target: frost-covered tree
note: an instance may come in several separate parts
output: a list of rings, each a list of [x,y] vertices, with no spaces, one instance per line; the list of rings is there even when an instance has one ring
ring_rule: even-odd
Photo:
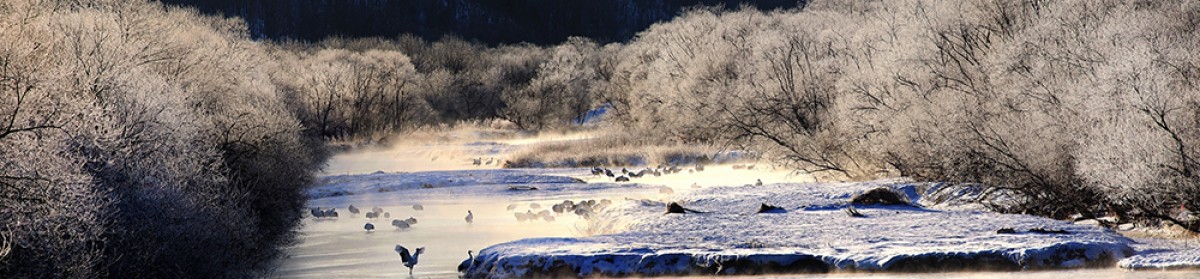
[[[549,59],[537,64],[537,69],[531,73],[537,74],[523,86],[508,89],[503,92],[502,98],[505,102],[504,117],[524,129],[535,130],[567,126],[594,107],[597,99],[595,85],[599,79],[598,74],[600,45],[582,38],[575,38],[548,51]]]
[[[153,277],[240,277],[260,274],[291,236],[305,198],[301,194],[321,161],[321,148],[301,136],[302,126],[287,108],[267,73],[274,71],[259,43],[249,41],[239,21],[199,16],[193,11],[165,8],[156,3],[119,1],[21,1],[0,3],[0,84],[0,167],[0,234],[10,249],[0,257],[0,274],[22,277],[74,277],[89,278],[134,274]]]

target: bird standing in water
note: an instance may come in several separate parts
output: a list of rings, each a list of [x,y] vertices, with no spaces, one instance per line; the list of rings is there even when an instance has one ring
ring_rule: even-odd
[[[406,248],[400,245],[395,245],[395,251],[400,255],[403,265],[409,268],[411,277],[413,269],[418,262],[418,258],[424,251],[424,247],[420,247],[416,249],[415,254],[410,254],[410,251]]]

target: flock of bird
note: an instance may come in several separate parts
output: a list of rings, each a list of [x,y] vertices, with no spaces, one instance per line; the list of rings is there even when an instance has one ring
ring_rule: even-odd
[[[500,165],[501,161],[496,159],[493,157],[485,159],[481,157],[476,157],[478,158],[472,158],[472,164],[476,166],[485,165]]]
[[[368,233],[376,229],[375,226],[371,221],[381,218],[387,219],[391,218],[391,213],[386,211],[380,207],[374,207],[369,211],[365,211],[365,216],[369,221],[363,227]],[[327,219],[339,217],[338,213],[335,208],[329,208],[325,209],[318,207],[310,208],[310,212],[313,217],[319,219]],[[415,217],[410,217],[406,219],[393,219],[391,222],[392,225],[400,229],[407,229],[419,222]],[[356,214],[363,213],[361,209],[353,205],[349,205],[347,209],[351,214]],[[423,205],[415,204],[411,207],[418,212],[424,210]]]
[[[619,173],[607,168],[595,167],[591,170],[591,173],[598,176],[603,175],[614,179],[615,182],[629,182],[633,179],[651,175],[656,177],[669,174],[677,174],[683,172],[685,170],[675,165],[668,166],[661,164],[655,167],[650,167],[639,170],[632,171],[622,167]],[[696,164],[695,166],[686,170],[688,173],[702,172],[706,168],[701,164]]]
[[[581,200],[577,201],[567,200],[550,205],[549,209],[545,209],[541,204],[532,201],[525,212],[518,211],[519,204],[509,204],[506,210],[511,211],[518,222],[531,222],[539,220],[543,220],[547,222],[555,222],[558,216],[564,214],[574,214],[582,218],[589,219],[596,213],[603,210],[612,204],[612,201],[607,199],[593,200]]]
[[[417,248],[414,253],[400,245],[395,245],[395,251],[400,255],[403,265],[408,267],[411,276],[413,267],[417,264],[419,257],[424,251],[424,247]],[[365,216],[369,221],[362,227],[368,233],[373,232],[376,228],[372,221],[379,218],[391,218],[391,214],[380,207],[372,207],[370,211],[365,211]],[[336,208],[324,208],[317,207],[309,209],[311,214],[315,219],[322,219],[339,218]],[[399,229],[407,229],[419,222],[415,217],[410,217],[406,219],[393,219],[390,224]],[[363,213],[361,209],[353,205],[349,205],[347,209],[351,214],[356,214]],[[420,204],[413,204],[412,209],[418,211],[423,211],[424,207]],[[471,223],[473,218],[469,210],[466,219],[467,223]]]
[[[551,208],[555,214],[573,213],[586,218],[612,204],[610,200],[604,199],[600,201],[592,200],[581,200],[577,202],[568,200],[552,205]],[[420,255],[425,252],[425,248],[421,247],[411,250],[401,245],[396,245],[394,249],[399,255],[404,266],[410,269],[408,274],[412,275],[413,269],[418,263]],[[537,203],[530,203],[530,209],[525,213],[516,213],[519,222],[532,221],[540,218],[549,221],[555,221],[550,209],[533,214],[532,209],[541,209],[541,205]],[[369,220],[362,228],[369,233],[376,229],[375,225],[371,222],[379,217],[390,218],[391,214],[380,207],[374,207],[369,211],[365,211],[365,217]],[[309,210],[314,218],[321,219],[338,218],[337,208],[324,208],[316,207]],[[391,224],[398,229],[408,229],[419,222],[414,216],[406,219],[392,219]],[[469,260],[459,267],[459,271],[467,270],[474,261],[473,251],[468,250]],[[469,209],[463,220],[470,225],[474,222],[474,213]],[[364,213],[361,209],[350,204],[347,209],[352,214]],[[418,212],[424,210],[424,205],[415,204],[411,207]],[[517,205],[513,204],[507,208],[511,211],[515,209]]]

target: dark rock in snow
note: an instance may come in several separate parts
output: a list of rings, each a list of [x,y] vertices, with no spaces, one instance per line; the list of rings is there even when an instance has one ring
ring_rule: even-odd
[[[867,191],[861,194],[856,195],[851,198],[851,203],[857,205],[910,205],[907,200],[900,194],[886,187],[879,187]]]
[[[757,213],[787,213],[787,210],[784,209],[780,207],[766,204],[762,203]]]
[[[699,211],[686,208],[675,202],[673,202],[667,205],[667,214],[678,213],[707,213],[705,212]]]
[[[687,210],[685,209],[680,205],[678,203],[672,202],[667,207],[667,212],[668,214],[673,213],[687,213]]]
[[[1047,234],[1069,234],[1069,232],[1064,230],[1058,229],[1035,228],[1034,228],[1029,230],[1030,233]]]
[[[508,189],[508,190],[513,191],[527,191],[538,190],[538,188],[537,187],[527,186],[510,186]]]
[[[862,214],[856,210],[853,206],[850,206],[846,208],[845,207],[844,212],[846,212],[848,216],[853,217],[867,217],[863,214]]]

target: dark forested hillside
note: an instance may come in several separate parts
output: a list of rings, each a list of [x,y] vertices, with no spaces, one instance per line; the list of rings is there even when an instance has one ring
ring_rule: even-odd
[[[413,0],[393,1],[381,0],[327,1],[305,0],[161,0],[169,4],[196,7],[203,12],[244,18],[255,38],[291,38],[309,41],[316,41],[330,36],[363,37],[375,36],[390,37],[407,33],[433,39],[449,34],[493,44],[502,43],[529,42],[539,44],[559,43],[571,36],[588,37],[601,42],[624,41],[654,23],[672,18],[685,8],[699,5],[735,7],[743,3],[764,10],[802,6],[804,0],[765,0],[761,1],[709,0],[599,0],[577,1],[547,0]]]

